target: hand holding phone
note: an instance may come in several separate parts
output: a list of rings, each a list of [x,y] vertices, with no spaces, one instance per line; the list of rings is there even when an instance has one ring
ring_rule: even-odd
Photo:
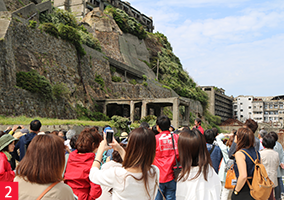
[[[113,130],[106,130],[106,137],[108,147],[110,142],[111,144],[113,141],[113,132],[114,134]]]

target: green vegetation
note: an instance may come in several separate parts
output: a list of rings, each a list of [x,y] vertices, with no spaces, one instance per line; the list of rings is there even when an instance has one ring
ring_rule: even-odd
[[[52,23],[44,23],[40,25],[39,28],[41,30],[57,38],[59,37],[59,32],[56,26]]]
[[[166,88],[168,87],[174,90],[178,95],[200,101],[205,111],[207,107],[208,98],[207,94],[198,87],[197,87],[195,82],[191,79],[186,71],[184,71],[181,63],[179,59],[172,51],[172,47],[168,41],[166,36],[161,33],[157,32],[158,33],[148,33],[147,37],[151,42],[160,46],[162,51],[156,52],[157,57],[153,55],[150,60],[151,70],[152,68],[154,73],[157,73],[157,64],[159,59],[159,68],[158,81],[166,86],[162,86]]]
[[[143,117],[140,121],[140,123],[145,122],[147,122],[151,127],[155,125],[156,123],[157,117],[154,115],[150,115]]]
[[[84,107],[78,104],[76,106],[76,112],[78,116],[76,117],[80,120],[84,120],[101,121],[108,121],[109,119],[109,117],[104,114],[100,112],[95,111],[91,111],[91,110]]]
[[[142,75],[144,81],[147,81],[147,76],[146,75]]]
[[[135,18],[131,17],[130,17],[123,11],[119,9],[117,9],[111,6],[107,6],[104,12],[107,14],[111,15],[116,22],[119,27],[124,33],[128,33],[132,34],[136,36],[140,39],[145,39],[147,35],[147,33],[144,29],[144,28]]]
[[[83,55],[87,54],[81,45],[81,40],[82,42],[81,36],[78,31],[78,30],[73,27],[68,25],[60,24],[58,28],[60,35],[60,37],[64,40],[71,42],[76,48],[79,54],[83,56]]]
[[[115,82],[121,82],[122,78],[121,80],[121,77],[117,76],[112,76],[112,81]]]
[[[43,76],[39,75],[37,71],[33,70],[29,72],[17,72],[16,75],[16,85],[21,88],[29,91],[33,93],[37,93],[38,94],[45,99],[52,99],[52,87],[49,81]]]
[[[61,9],[55,8],[53,8],[53,12],[49,14],[45,14],[41,13],[39,18],[40,22],[40,23],[44,24],[48,23],[49,24],[47,30],[41,29],[46,32],[57,37],[60,36],[61,38],[74,44],[78,52],[81,56],[85,55],[86,53],[81,44],[84,44],[98,51],[102,52],[100,43],[99,42],[97,38],[94,38],[92,34],[88,32],[86,28],[82,25],[78,26],[75,16],[70,12]],[[55,27],[59,30],[59,34],[56,36],[56,34],[51,34],[55,32],[56,32]]]
[[[102,52],[101,46],[100,43],[97,38],[94,38],[92,34],[87,33],[81,30],[79,30],[79,33],[81,37],[82,41],[82,43],[100,52]]]
[[[164,85],[162,87],[170,90],[172,89],[168,86]]]
[[[48,118],[34,117],[32,118],[23,116],[15,117],[9,117],[0,115],[0,119],[1,125],[20,125],[18,124],[24,125],[28,125],[28,126],[24,128],[28,128],[31,121],[35,119],[36,119],[40,120],[43,125],[69,125],[88,126],[100,126],[102,127],[108,124],[113,125],[109,122],[111,121],[91,121],[87,120],[69,119],[63,119],[65,120],[60,119]]]
[[[57,83],[53,85],[52,90],[53,95],[58,99],[62,98],[67,97],[70,95],[70,91],[64,83]]]
[[[221,130],[219,126],[217,125],[221,124],[221,117],[212,115],[207,109],[204,113],[204,116],[207,123],[207,130],[209,127],[209,129],[214,127],[218,129],[219,133],[221,133]]]
[[[112,66],[110,66],[110,69],[111,73],[115,73],[116,72],[116,68]]]
[[[148,83],[145,81],[143,81],[142,85],[146,87],[148,86]]]
[[[173,118],[173,114],[170,108],[168,107],[164,107],[163,110],[163,114],[167,116],[168,117],[170,117],[168,118],[172,120]]]
[[[131,84],[136,85],[137,83],[138,82],[134,79],[133,79],[128,82]]]
[[[114,126],[118,129],[123,130],[121,131],[126,131],[127,127],[127,122],[130,120],[127,118],[123,117],[115,115],[111,117],[111,121]]]
[[[101,89],[103,89],[105,85],[105,83],[102,77],[100,76],[102,75],[96,75],[95,79],[95,83],[96,81],[100,86],[101,84]]]
[[[18,0],[21,5],[24,6],[26,5],[20,0]]]
[[[77,28],[82,30],[83,29],[78,27],[76,19],[74,15],[70,12],[58,8],[54,8],[53,6],[53,12],[45,14],[46,13],[41,13],[39,17],[40,23],[52,23],[56,25],[57,25],[61,24],[70,26],[77,29]]]
[[[29,20],[29,27],[33,29],[35,29],[37,24],[37,21],[31,20]]]

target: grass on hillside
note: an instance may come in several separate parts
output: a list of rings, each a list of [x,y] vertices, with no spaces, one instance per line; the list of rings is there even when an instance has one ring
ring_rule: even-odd
[[[37,119],[41,121],[42,125],[68,125],[87,126],[98,126],[102,127],[106,125],[111,125],[112,127],[112,123],[109,121],[88,121],[73,119],[61,119],[47,118],[35,117],[31,118],[23,116],[15,117],[8,117],[0,115],[0,124],[3,125],[29,125],[32,120]]]

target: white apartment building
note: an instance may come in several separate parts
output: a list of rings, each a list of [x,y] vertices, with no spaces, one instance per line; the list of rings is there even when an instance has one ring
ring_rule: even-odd
[[[233,114],[234,118],[236,118],[240,121],[244,122],[245,120],[253,117],[253,110],[252,108],[253,96],[245,96],[239,95],[241,96],[236,97],[233,102]]]
[[[247,119],[251,118],[258,122],[259,123],[271,123],[278,124],[282,126],[283,125],[284,113],[284,95],[280,96],[271,97],[263,97],[243,96],[239,96],[234,99],[233,106],[233,116],[239,120],[243,122]]]

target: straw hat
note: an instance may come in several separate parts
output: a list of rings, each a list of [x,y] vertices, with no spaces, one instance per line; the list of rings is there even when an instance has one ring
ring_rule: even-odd
[[[128,134],[126,132],[122,132],[120,138],[119,136],[120,141],[122,139],[128,138]]]
[[[4,134],[6,135],[1,136],[0,141],[0,151],[1,151],[12,142],[16,140],[19,140],[13,137],[13,136],[9,134]]]

